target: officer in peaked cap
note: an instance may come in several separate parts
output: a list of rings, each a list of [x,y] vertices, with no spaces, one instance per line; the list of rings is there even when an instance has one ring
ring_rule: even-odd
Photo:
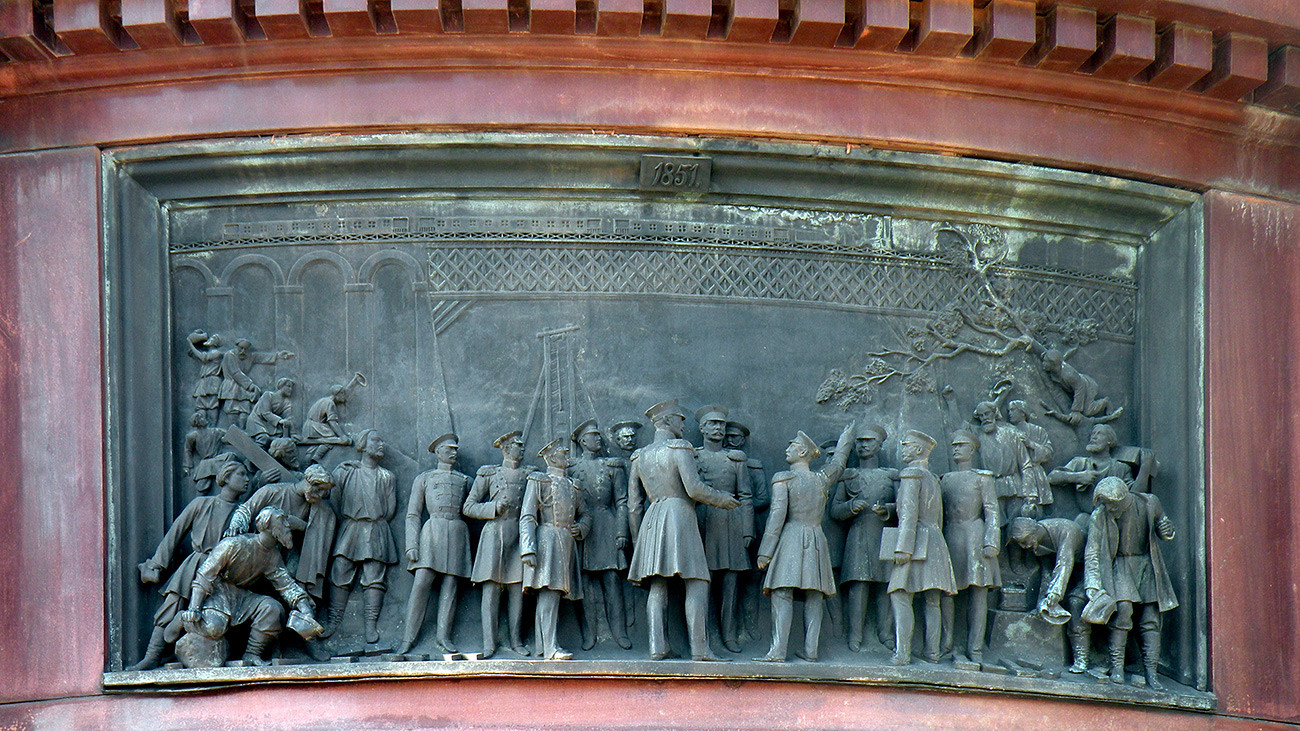
[[[736,498],[708,487],[700,479],[692,445],[682,438],[685,415],[675,399],[658,403],[645,412],[656,428],[655,441],[632,455],[628,488],[630,529],[635,541],[634,553],[629,568],[629,581],[651,585],[647,606],[651,659],[662,659],[668,655],[666,628],[668,578],[682,578],[686,586],[686,614],[692,657],[697,660],[717,660],[709,647],[706,634],[710,576],[695,513],[696,500],[725,509],[735,509],[740,503]]]
[[[587,512],[591,519],[591,529],[582,544],[582,568],[586,575],[588,587],[598,587],[595,591],[586,592],[582,627],[583,649],[591,649],[598,640],[597,618],[603,606],[613,640],[626,650],[632,646],[626,635],[626,617],[623,598],[624,581],[619,572],[627,567],[625,551],[629,542],[627,514],[625,459],[603,457],[604,440],[596,420],[590,419],[578,426],[571,435],[578,448],[567,473],[582,492]]]
[[[721,582],[721,591],[717,600],[721,642],[729,652],[740,652],[737,621],[739,577],[743,573],[753,569],[748,550],[755,536],[752,488],[746,469],[746,456],[742,451],[725,448],[728,410],[721,405],[710,405],[698,409],[695,414],[704,443],[694,450],[702,482],[714,489],[737,498],[740,503],[739,509],[731,510],[705,505],[698,508],[708,568]]]
[[[442,653],[457,652],[451,640],[459,578],[468,578],[471,573],[469,529],[462,517],[462,509],[468,493],[469,477],[454,469],[459,446],[457,435],[449,432],[434,439],[427,448],[437,455],[438,466],[415,477],[412,485],[406,518],[406,556],[408,567],[415,575],[407,609],[404,638],[396,654],[406,654],[415,643],[424,621],[426,607],[435,578],[442,577],[439,599],[436,645]],[[426,509],[429,518],[421,522]]]
[[[571,434],[572,442],[578,443],[582,435],[588,433],[602,434],[595,419],[588,419],[575,428]]]
[[[449,443],[454,447],[458,448],[459,444],[458,437],[454,432],[448,432],[436,438],[428,445],[428,452],[436,452],[439,446],[445,443]]]
[[[481,617],[483,644],[482,658],[490,658],[497,652],[496,638],[502,591],[506,591],[510,648],[517,654],[528,656],[528,651],[522,640],[522,612],[523,606],[522,583],[523,567],[519,542],[520,513],[527,476],[534,471],[534,467],[522,463],[524,443],[521,430],[511,430],[493,440],[493,446],[501,450],[502,462],[497,465],[485,465],[479,469],[463,507],[464,516],[485,521],[481,532],[470,579],[482,590]]]
[[[533,472],[528,478],[520,520],[520,549],[524,566],[524,587],[537,592],[536,631],[542,657],[549,660],[571,659],[572,654],[558,645],[557,638],[559,599],[581,600],[583,596],[580,567],[580,549],[578,543],[586,537],[591,527],[591,518],[586,512],[583,493],[566,473],[569,463],[567,437],[560,437],[543,447],[538,453],[547,463],[547,472]]]

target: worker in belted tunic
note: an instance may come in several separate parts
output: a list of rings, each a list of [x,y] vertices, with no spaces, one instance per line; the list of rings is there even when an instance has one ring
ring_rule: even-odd
[[[557,639],[559,602],[562,597],[578,602],[583,598],[579,543],[587,536],[593,520],[586,511],[583,493],[566,473],[569,462],[569,450],[561,437],[544,446],[538,455],[546,462],[547,472],[533,472],[528,478],[520,520],[520,547],[524,569],[524,586],[538,592],[535,626],[535,633],[541,645],[539,655],[548,660],[568,660],[572,654],[559,646]]]
[[[458,455],[458,436],[448,432],[434,440],[427,448],[437,456],[438,467],[418,475],[413,482],[406,518],[406,558],[415,576],[408,605],[404,638],[397,652],[404,655],[415,644],[425,617],[426,606],[436,577],[441,576],[436,644],[443,653],[457,653],[451,640],[458,580],[471,575],[470,546],[468,528],[462,517],[462,510],[468,491],[469,477],[453,469]],[[426,509],[430,517],[421,525],[422,514]]]

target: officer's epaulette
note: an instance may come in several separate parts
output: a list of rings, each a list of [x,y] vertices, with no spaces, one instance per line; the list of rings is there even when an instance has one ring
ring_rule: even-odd
[[[528,475],[528,481],[532,481],[544,483],[548,483],[552,481],[551,477],[547,472],[541,471],[534,471]]]
[[[638,458],[646,448],[643,446],[633,451],[629,458],[629,461],[632,461]]]
[[[495,474],[499,470],[499,465],[484,465],[478,469],[477,476],[484,477],[489,477]]]
[[[900,471],[900,478],[915,478],[922,477],[930,471],[920,467],[906,467]]]
[[[764,467],[761,461],[755,458],[749,458],[747,461],[747,467],[759,469],[763,469]]]
[[[984,469],[974,469],[973,471],[980,475],[990,477],[994,477],[994,473],[992,471]]]
[[[669,448],[694,450],[694,446],[688,441],[684,439],[669,439],[666,443]]]
[[[607,466],[618,468],[624,468],[627,463],[623,458],[617,457],[606,457],[602,459],[602,463]]]
[[[733,449],[728,451],[728,456],[732,461],[743,462],[747,460],[746,454],[740,450]]]
[[[772,479],[772,483],[787,481],[793,479],[794,475],[794,471],[780,471],[775,474]]]

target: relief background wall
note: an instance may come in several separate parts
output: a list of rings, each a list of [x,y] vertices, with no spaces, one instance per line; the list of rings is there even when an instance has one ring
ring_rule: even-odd
[[[328,73],[304,73],[305,49],[277,44],[171,54],[146,50],[121,66],[115,56],[81,55],[40,68],[7,64],[0,111],[0,340],[5,350],[0,377],[0,567],[10,579],[0,584],[0,664],[17,669],[0,688],[0,718],[20,726],[156,728],[158,713],[176,728],[244,725],[251,707],[263,728],[290,727],[310,717],[323,726],[406,725],[422,720],[458,727],[876,727],[998,728],[1035,722],[1057,727],[1134,728],[1176,723],[1187,728],[1249,728],[1300,721],[1297,573],[1300,513],[1293,478],[1300,452],[1292,416],[1296,341],[1300,180],[1295,117],[1263,107],[1048,72],[975,65],[965,60],[875,56],[874,76],[825,50],[737,51],[732,47],[700,51],[714,63],[745,59],[746,72],[726,77],[672,68],[649,41],[621,48],[649,63],[637,70],[555,40],[534,48],[565,47],[590,69],[467,66],[452,74],[410,68],[411,47],[395,55],[407,67],[385,75],[341,64]],[[1206,444],[1211,683],[1221,703],[1217,714],[1191,714],[1017,697],[743,682],[606,680],[426,681],[256,688],[185,696],[107,696],[100,693],[100,675],[106,663],[102,303],[101,294],[100,148],[169,139],[403,128],[573,128],[595,125],[631,132],[710,132],[743,137],[786,137],[950,152],[1107,172],[1206,191]],[[1155,11],[1226,29],[1245,18],[1294,41],[1300,24],[1290,3],[1162,3]],[[513,42],[479,37],[471,43],[438,45],[440,55],[499,56]],[[234,77],[205,78],[197,71],[224,60],[243,70]],[[799,73],[760,75],[753,69],[784,65]]]

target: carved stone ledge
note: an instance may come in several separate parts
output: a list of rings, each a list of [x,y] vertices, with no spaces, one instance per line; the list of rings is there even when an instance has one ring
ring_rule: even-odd
[[[1016,693],[1210,712],[1217,708],[1216,696],[1180,688],[1171,692],[1153,692],[1129,686],[1117,688],[1098,683],[1093,679],[1038,679],[936,666],[924,668],[893,668],[883,661],[867,665],[838,665],[833,662],[779,664],[748,662],[702,663],[678,660],[648,661],[576,660],[565,662],[509,659],[387,662],[377,659],[335,664],[302,664],[273,667],[231,667],[204,669],[165,669],[141,672],[109,672],[104,675],[104,688],[111,692],[213,687],[268,682],[303,682],[329,680],[509,677],[677,678],[839,682],[868,686],[898,686],[961,690],[965,692]]]

